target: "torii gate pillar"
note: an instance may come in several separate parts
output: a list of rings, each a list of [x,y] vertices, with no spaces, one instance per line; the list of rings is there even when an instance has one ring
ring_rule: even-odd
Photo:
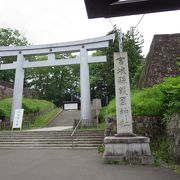
[[[13,122],[15,111],[17,109],[21,109],[22,107],[23,92],[24,82],[24,67],[23,69],[24,56],[22,54],[18,54],[17,57],[17,63],[15,75],[15,79],[13,93],[12,109],[11,112],[11,122]]]
[[[85,47],[86,46],[82,46],[81,50],[80,51],[80,78],[81,96],[81,115],[82,125],[88,125],[91,121],[92,118],[91,113],[91,105],[90,90],[89,73],[88,56],[87,51]]]

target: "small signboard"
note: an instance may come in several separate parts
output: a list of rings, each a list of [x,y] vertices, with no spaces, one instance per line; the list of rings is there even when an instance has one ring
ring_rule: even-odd
[[[23,117],[24,109],[17,109],[16,108],[13,122],[13,126],[12,129],[20,129],[20,131],[22,127],[22,123]]]
[[[78,110],[78,103],[70,103],[68,104],[64,104],[64,110]]]

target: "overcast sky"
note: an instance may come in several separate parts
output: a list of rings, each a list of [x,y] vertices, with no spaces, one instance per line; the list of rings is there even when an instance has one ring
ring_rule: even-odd
[[[25,35],[30,43],[35,44],[42,44],[55,43],[78,40],[97,37],[106,35],[111,29],[112,31],[112,26],[108,19],[101,18],[97,19],[88,19],[85,7],[84,0],[0,0],[0,27],[18,29],[21,33]],[[180,33],[180,11],[170,11],[172,12],[167,12],[150,14],[146,14],[141,22],[137,28],[144,37],[145,42],[143,50],[144,54],[147,54],[154,34],[176,33]],[[111,18],[112,23],[117,25],[118,28],[122,28],[123,32],[126,32],[131,26],[135,26],[141,17],[143,15],[138,15],[134,16],[129,16],[123,17]]]

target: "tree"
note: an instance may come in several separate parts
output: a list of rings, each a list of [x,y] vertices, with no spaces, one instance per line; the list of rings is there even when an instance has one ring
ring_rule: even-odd
[[[26,72],[26,86],[38,92],[41,99],[45,99],[51,101],[57,105],[57,106],[61,106],[63,101],[77,100],[78,97],[79,99],[79,83],[80,79],[79,72],[79,65],[73,65],[71,66],[61,66],[53,67],[41,68],[37,68],[27,69]],[[60,60],[66,58],[70,58],[74,57],[69,53],[67,54],[56,54],[56,59]],[[47,56],[41,56],[43,57],[37,56],[39,57],[30,57],[33,58],[29,61],[40,61],[47,60]]]
[[[0,46],[23,46],[28,44],[28,42],[26,38],[23,35],[22,36],[18,30],[14,30],[9,28],[5,29],[6,28],[0,28]],[[4,71],[1,71],[0,74],[0,79],[5,81],[12,82],[14,81],[14,70],[8,70]],[[0,57],[0,62],[1,64],[8,63],[13,63],[11,62],[16,61],[16,57]]]
[[[91,85],[91,97],[94,98],[100,98],[103,100],[103,104],[106,104],[107,99],[110,100],[115,96],[114,70],[113,53],[113,52],[117,52],[119,51],[118,38],[118,30],[115,26],[114,29],[110,32],[107,34],[115,34],[115,41],[107,48],[103,50],[99,50],[93,54],[97,56],[102,55],[106,55],[107,57],[107,62],[102,64],[94,64],[90,66],[90,70],[91,78],[90,77]],[[143,56],[141,55],[142,49],[143,39],[141,35],[140,35],[138,31],[134,31],[133,27],[124,34],[123,35],[123,51],[127,52],[128,54],[128,58],[130,77],[130,82],[131,84],[135,84],[135,76],[137,71],[138,71],[143,59]]]

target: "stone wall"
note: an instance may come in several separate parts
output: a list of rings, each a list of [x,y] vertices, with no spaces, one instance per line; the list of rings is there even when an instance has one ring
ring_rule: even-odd
[[[133,117],[133,127],[134,133],[138,135],[142,135],[150,138],[152,142],[155,138],[155,140],[159,137],[167,137],[167,143],[169,147],[169,151],[170,155],[174,158],[177,163],[180,164],[180,114],[177,114],[173,116],[169,122],[162,124],[162,117],[146,117],[148,116],[140,117]]]
[[[133,116],[133,130],[135,134],[145,136],[150,138],[151,139],[155,138],[159,136],[163,135],[165,129],[165,125],[162,124],[161,121],[162,118],[160,117],[156,117],[140,116],[142,117],[138,116]]]
[[[137,135],[149,137],[151,139],[156,138],[165,134],[166,128],[165,124],[162,124],[162,117],[156,116],[149,117],[147,116],[133,116],[133,133],[137,134]],[[116,120],[114,122],[115,126],[117,125]],[[112,118],[115,119],[117,118]],[[116,133],[115,131],[114,133]]]
[[[0,79],[0,99],[8,98],[13,96],[13,84],[8,82],[2,81]],[[23,93],[24,97],[31,98],[38,98],[38,93],[36,91],[30,90],[26,88],[25,87]]]
[[[180,114],[177,114],[173,116],[171,120],[167,123],[167,135],[169,147],[169,151],[172,156],[174,156],[174,158],[180,165]]]
[[[13,91],[13,89],[7,87],[0,84],[0,99],[9,98],[7,97],[12,97]]]
[[[152,85],[157,84],[161,83],[163,78],[172,76],[170,77],[180,76],[179,66],[175,63],[177,63],[177,57],[180,57],[180,33],[178,34],[174,34],[154,35],[154,36],[147,58],[147,62],[142,73],[141,74],[140,79],[137,86],[139,89],[154,86]]]

